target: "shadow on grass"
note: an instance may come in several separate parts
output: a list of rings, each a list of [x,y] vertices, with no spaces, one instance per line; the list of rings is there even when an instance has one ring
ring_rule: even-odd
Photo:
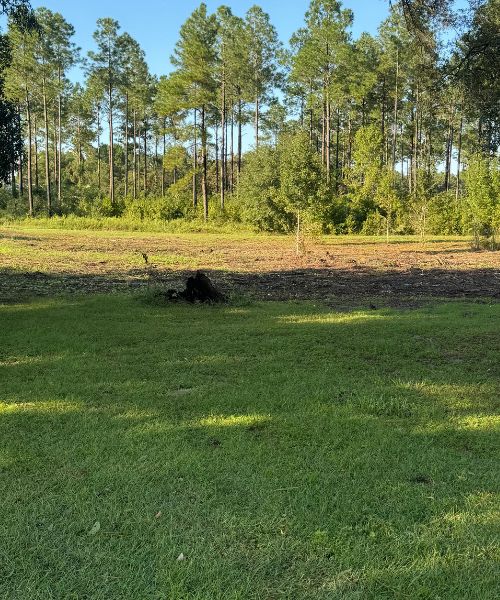
[[[397,304],[400,299],[431,297],[454,298],[500,298],[500,272],[492,268],[459,270],[447,269],[421,269],[413,268],[407,271],[355,267],[348,269],[329,267],[257,272],[238,272],[208,269],[204,271],[227,293],[248,295],[260,299],[276,300],[350,298],[367,298],[380,297]],[[163,269],[154,272],[154,279],[150,279],[147,270],[137,269],[102,275],[34,272],[25,272],[10,268],[2,268],[0,272],[0,302],[18,302],[31,297],[70,294],[105,293],[146,288],[150,284],[172,287],[181,286],[193,271]]]
[[[23,598],[73,597],[112,598],[378,598],[389,597],[494,598],[498,581],[495,566],[495,506],[500,487],[498,472],[498,396],[495,389],[497,307],[453,305],[399,314],[388,310],[340,315],[311,305],[262,304],[241,312],[227,307],[175,306],[152,308],[122,296],[49,301],[2,308],[3,343],[0,352],[0,492],[3,504],[1,527],[5,541],[0,551],[0,596]],[[98,534],[89,534],[96,521],[101,525]],[[189,560],[175,560],[182,551]]]

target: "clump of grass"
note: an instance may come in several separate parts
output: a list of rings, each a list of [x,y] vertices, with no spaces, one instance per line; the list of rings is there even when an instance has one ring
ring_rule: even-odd
[[[169,233],[226,233],[245,232],[250,233],[254,230],[238,222],[205,221],[200,219],[183,219],[165,220],[141,219],[129,217],[83,217],[72,215],[67,216],[39,217],[9,218],[5,217],[0,220],[0,225],[9,226],[27,226],[31,228],[39,228],[73,230],[94,230],[125,231]]]

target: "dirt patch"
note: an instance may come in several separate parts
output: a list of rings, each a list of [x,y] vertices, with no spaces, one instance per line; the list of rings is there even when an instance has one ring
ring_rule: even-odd
[[[500,252],[473,252],[467,240],[452,238],[423,243],[415,241],[401,240],[389,244],[358,238],[321,238],[309,241],[305,255],[297,257],[294,252],[293,241],[286,237],[254,236],[184,235],[120,234],[96,232],[67,232],[44,230],[34,232],[3,230],[0,234],[0,301],[11,302],[34,296],[81,293],[99,293],[139,289],[154,285],[174,288],[182,285],[187,277],[199,269],[203,270],[224,293],[273,300],[322,300],[334,305],[343,299],[357,298],[366,303],[372,298],[374,310],[384,305],[420,305],[423,298],[479,298],[500,299]]]

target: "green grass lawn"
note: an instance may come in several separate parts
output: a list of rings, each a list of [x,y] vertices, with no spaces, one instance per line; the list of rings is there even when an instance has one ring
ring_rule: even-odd
[[[389,310],[336,312],[317,304],[266,303],[232,307],[152,306],[134,297],[117,295],[39,301],[0,306],[0,598],[10,600],[90,599],[95,600],[405,599],[496,600],[500,597],[500,452],[498,368],[500,304],[452,303],[410,311]]]

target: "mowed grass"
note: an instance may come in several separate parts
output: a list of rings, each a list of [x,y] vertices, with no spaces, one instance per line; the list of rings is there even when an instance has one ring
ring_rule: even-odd
[[[0,306],[1,345],[0,350],[0,597],[10,600],[91,599],[247,600],[252,599],[497,599],[500,595],[500,432],[498,375],[500,304],[451,303],[410,311],[387,310],[338,312],[310,303],[265,303],[242,306],[151,306],[134,297],[117,295],[48,300]]]

